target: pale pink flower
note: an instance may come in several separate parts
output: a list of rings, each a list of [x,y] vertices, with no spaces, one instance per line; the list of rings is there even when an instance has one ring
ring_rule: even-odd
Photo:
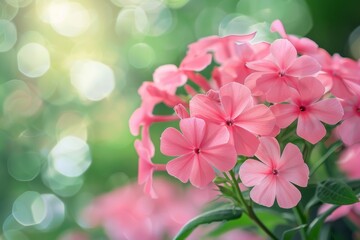
[[[269,58],[247,63],[246,66],[262,74],[254,73],[250,75],[245,81],[245,85],[253,83],[250,82],[256,81],[256,88],[264,93],[268,102],[279,102],[287,100],[290,96],[290,89],[295,88],[298,78],[314,75],[322,68],[316,60],[309,56],[302,56],[298,58],[296,48],[286,39],[278,39],[271,44],[270,51],[271,53]]]
[[[334,98],[319,100],[323,95],[325,90],[323,85],[315,78],[309,77],[299,80],[297,87],[298,91],[292,91],[291,100],[288,104],[276,104],[270,108],[276,117],[277,125],[281,128],[286,128],[296,119],[298,119],[297,128],[297,135],[313,144],[314,144],[321,140],[326,135],[326,130],[321,122],[324,122],[328,124],[335,124],[341,120],[343,115],[343,109],[338,99]]]
[[[338,161],[338,165],[340,169],[344,172],[349,179],[360,179],[360,158],[359,160],[360,152],[360,143],[353,145],[348,148],[344,151],[341,154]],[[360,132],[356,133],[359,134],[359,133]]]
[[[232,145],[228,144],[229,140],[229,132],[225,129],[220,129],[216,126],[201,119],[197,118],[185,118],[180,121],[180,128],[182,133],[174,128],[168,128],[162,133],[160,149],[163,154],[169,156],[180,156],[167,163],[166,169],[170,175],[174,176],[183,182],[186,182],[190,179],[191,184],[197,187],[203,187],[209,184],[215,176],[215,173],[212,167],[214,167],[222,171],[227,171],[234,167],[237,155]]]
[[[315,42],[308,38],[299,38],[293,35],[288,35],[285,30],[284,26],[280,20],[275,20],[271,25],[270,31],[274,32],[278,32],[282,38],[284,38],[290,41],[294,46],[299,53],[304,54],[309,54],[317,52],[318,46]]]
[[[159,67],[155,70],[153,74],[153,78],[155,85],[159,87],[160,89],[165,90],[170,93],[175,94],[176,89],[181,86],[185,84],[187,80],[187,78],[185,74],[177,68],[177,66],[171,64],[167,64]]]
[[[260,161],[253,159],[246,160],[241,166],[239,171],[239,175],[244,185],[248,187],[253,187],[250,193],[250,197],[257,203],[269,207],[273,205],[276,197],[278,205],[282,208],[291,208],[297,205],[301,198],[301,193],[293,184],[303,187],[306,187],[308,183],[309,173],[308,167],[304,162],[302,155],[298,147],[291,143],[286,145],[282,155],[280,157],[280,148],[278,143],[275,138],[267,137],[262,137],[260,140],[260,145],[255,155]]]
[[[339,207],[330,214],[326,219],[327,222],[332,221],[334,221],[338,219],[346,216],[350,217],[352,215],[351,213],[353,212],[359,216],[360,216],[360,202],[357,203],[349,205],[344,205]],[[321,214],[325,212],[335,205],[329,204],[324,204],[319,208],[318,213],[319,214]]]
[[[254,105],[250,90],[245,86],[238,83],[230,83],[220,88],[219,92],[209,91],[207,95],[200,94],[194,97],[190,102],[190,115],[204,119],[208,122],[214,122],[218,127],[218,129],[224,128],[228,130],[230,134],[230,139],[239,155],[253,156],[259,144],[259,141],[256,135],[266,135],[271,133],[275,125],[275,119],[269,108],[264,105]]]
[[[360,91],[357,91],[357,94],[350,96],[342,101],[341,102],[342,105],[344,110],[344,115],[343,120],[344,120],[341,124],[337,129],[337,132],[341,139],[346,145],[350,146],[357,143],[360,143]]]

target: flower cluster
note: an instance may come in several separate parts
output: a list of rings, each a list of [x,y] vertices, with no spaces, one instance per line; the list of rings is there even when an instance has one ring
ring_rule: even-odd
[[[286,33],[281,22],[277,20],[271,24],[271,31],[279,33],[281,37],[273,42],[253,42],[255,33],[246,35],[214,36],[207,37],[189,45],[187,54],[178,67],[174,65],[165,65],[155,69],[152,82],[144,82],[139,91],[143,103],[132,115],[129,123],[132,134],[137,135],[141,132],[141,139],[135,141],[135,145],[139,158],[139,184],[145,184],[145,191],[156,198],[156,193],[152,186],[152,176],[155,171],[166,171],[183,182],[189,181],[193,185],[200,188],[205,187],[224,172],[239,169],[238,178],[247,187],[251,187],[250,198],[258,204],[271,207],[275,200],[281,208],[291,208],[297,205],[301,198],[300,192],[296,186],[307,187],[309,177],[309,168],[306,162],[305,147],[314,145],[334,133],[348,148],[360,142],[360,63],[336,54],[332,56],[310,39],[295,37]],[[167,164],[154,164],[152,158],[156,152],[150,136],[150,126],[155,122],[179,121],[180,130],[171,127],[164,130],[161,136],[160,149],[161,153],[172,158]],[[175,114],[169,115],[154,115],[154,107],[160,102],[173,109]]]

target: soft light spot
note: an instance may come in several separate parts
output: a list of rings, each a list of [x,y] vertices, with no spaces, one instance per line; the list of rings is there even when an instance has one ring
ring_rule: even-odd
[[[41,222],[45,218],[46,214],[46,209],[44,201],[39,193],[32,191],[25,192],[16,199],[13,205],[12,214],[17,221],[21,224],[25,226],[29,226],[37,224]]]
[[[49,70],[50,66],[50,56],[48,51],[45,47],[40,44],[36,43],[28,43],[21,48],[18,53],[17,57],[19,70],[25,75],[31,78],[39,77],[45,74]]]
[[[147,16],[145,12],[142,8],[135,6],[137,7],[126,7],[124,8],[120,11],[116,20],[116,24],[115,28],[117,35],[121,38],[128,37],[142,33],[146,32],[146,31],[148,27],[148,20]]]
[[[0,52],[4,52],[8,51],[13,48],[17,40],[17,33],[15,25],[11,22],[6,20],[0,20]],[[1,5],[0,7],[1,9]]]
[[[71,37],[75,37],[80,35],[86,31],[89,27],[91,22],[91,16],[88,10],[84,6],[77,2],[72,2],[64,0],[62,1],[54,1],[47,7],[45,16],[43,18],[47,20],[55,31],[60,34],[64,36]]]
[[[9,4],[5,1],[1,0],[0,3],[0,19],[11,20],[17,15],[19,8],[11,5]]]
[[[76,177],[81,175],[87,170],[91,163],[91,158],[90,154],[89,147],[85,141],[80,138],[73,136],[68,136],[61,139],[55,146],[51,151],[49,155],[49,162],[53,165],[55,170],[64,175],[70,177]]]
[[[103,99],[111,94],[115,87],[115,77],[112,69],[108,66],[100,62],[89,60],[83,60],[81,61],[77,61],[72,65],[71,70],[71,82],[81,96],[89,100],[94,101],[98,101]]]
[[[172,25],[173,19],[171,12],[161,1],[155,0],[148,0],[143,2],[140,6],[145,12],[147,20],[146,25],[142,30],[140,30],[143,34],[153,36],[159,36],[165,33],[169,30]]]
[[[150,67],[153,63],[155,59],[155,53],[153,49],[148,45],[144,43],[139,43],[134,45],[129,49],[128,54],[128,58],[129,62],[133,67],[138,68],[145,68]]]
[[[360,26],[359,26],[353,30],[349,37],[348,43],[349,42],[350,51],[353,57],[357,59],[360,58]]]
[[[17,180],[22,181],[30,181],[34,179],[40,172],[42,164],[42,160],[39,154],[38,154],[34,152],[26,152],[22,151],[20,152],[14,152],[8,159],[7,163],[8,171],[11,176]]]
[[[60,226],[64,219],[65,213],[65,206],[63,202],[56,196],[53,194],[42,194],[41,197],[43,200],[45,204],[47,210],[45,218],[39,224],[35,225],[36,228],[40,230],[50,230]]]
[[[29,5],[32,1],[33,0],[5,0],[7,3],[15,7],[25,7]]]
[[[221,19],[225,17],[225,12],[222,10],[218,8],[205,8],[200,12],[195,21],[195,33],[197,38],[199,38],[211,35],[217,35],[218,29],[218,25],[221,20]]]
[[[182,8],[184,6],[190,1],[188,0],[166,0],[165,2],[168,7],[174,9]]]

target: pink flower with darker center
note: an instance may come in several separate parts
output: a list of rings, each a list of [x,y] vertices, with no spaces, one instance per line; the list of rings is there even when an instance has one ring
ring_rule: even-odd
[[[315,78],[308,77],[299,80],[297,87],[298,91],[292,91],[291,100],[288,104],[276,104],[270,108],[276,117],[277,125],[281,128],[287,128],[296,118],[298,119],[297,128],[297,135],[313,144],[314,144],[321,140],[326,135],[326,130],[321,122],[324,122],[328,124],[336,124],[342,119],[343,113],[343,109],[338,99],[334,98],[319,100],[324,94],[325,90],[324,86]]]
[[[271,53],[269,57],[262,60],[247,63],[246,66],[258,72],[256,72],[248,76],[245,81],[245,85],[253,86],[255,81],[256,89],[262,91],[265,95],[268,102],[279,102],[287,100],[290,96],[290,88],[296,88],[298,78],[310,76],[320,71],[321,67],[319,63],[316,60],[309,56],[302,56],[298,58],[296,48],[286,39],[278,39],[271,44],[270,51]]]
[[[223,128],[227,129],[230,134],[230,139],[239,155],[253,156],[259,144],[259,141],[256,135],[266,135],[271,133],[275,125],[275,119],[269,108],[261,104],[255,105],[249,89],[244,85],[237,83],[229,83],[220,88],[219,92],[210,91],[205,95],[200,94],[195,96],[190,102],[190,110],[191,116],[202,118],[208,122],[212,122],[216,124],[219,130]]]
[[[221,171],[227,171],[231,169],[235,166],[237,155],[232,145],[228,143],[229,141],[229,132],[225,129],[220,129],[216,126],[201,119],[192,117],[180,120],[180,126],[181,132],[174,128],[168,128],[162,133],[161,138],[160,149],[163,154],[169,156],[179,156],[167,163],[166,168],[169,174],[177,178],[183,182],[190,180],[191,184],[200,188],[209,184],[215,176],[215,173],[213,167]]]
[[[280,157],[280,148],[278,143],[275,138],[267,137],[262,137],[260,140],[260,145],[255,155],[260,161],[253,159],[246,160],[241,166],[239,171],[239,175],[244,185],[248,187],[253,187],[250,193],[250,197],[257,203],[269,207],[273,205],[276,197],[278,205],[282,208],[291,208],[297,205],[301,198],[301,193],[293,184],[303,187],[306,187],[308,183],[309,173],[308,167],[304,162],[302,155],[298,147],[290,143],[286,145],[282,155]]]

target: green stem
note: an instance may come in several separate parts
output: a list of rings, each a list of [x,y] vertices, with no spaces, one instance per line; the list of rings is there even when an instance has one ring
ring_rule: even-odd
[[[307,220],[305,215],[304,215],[302,210],[299,205],[299,204],[294,208],[293,209],[293,210],[296,216],[297,216],[298,224],[300,225],[307,224]],[[303,240],[307,240],[306,229],[304,228],[303,227],[300,231],[301,237]]]
[[[274,240],[278,240],[278,239],[263,223],[257,216],[254,211],[252,207],[249,205],[247,203],[243,196],[236,178],[234,173],[231,169],[229,172],[231,178],[234,185],[234,188],[239,199],[238,201],[242,203],[243,206],[245,206],[247,215],[267,234],[270,238]]]
[[[311,169],[310,176],[311,177],[323,163],[327,160],[329,156],[339,148],[342,144],[341,142],[334,144],[322,157],[319,161],[317,161],[316,165]]]

